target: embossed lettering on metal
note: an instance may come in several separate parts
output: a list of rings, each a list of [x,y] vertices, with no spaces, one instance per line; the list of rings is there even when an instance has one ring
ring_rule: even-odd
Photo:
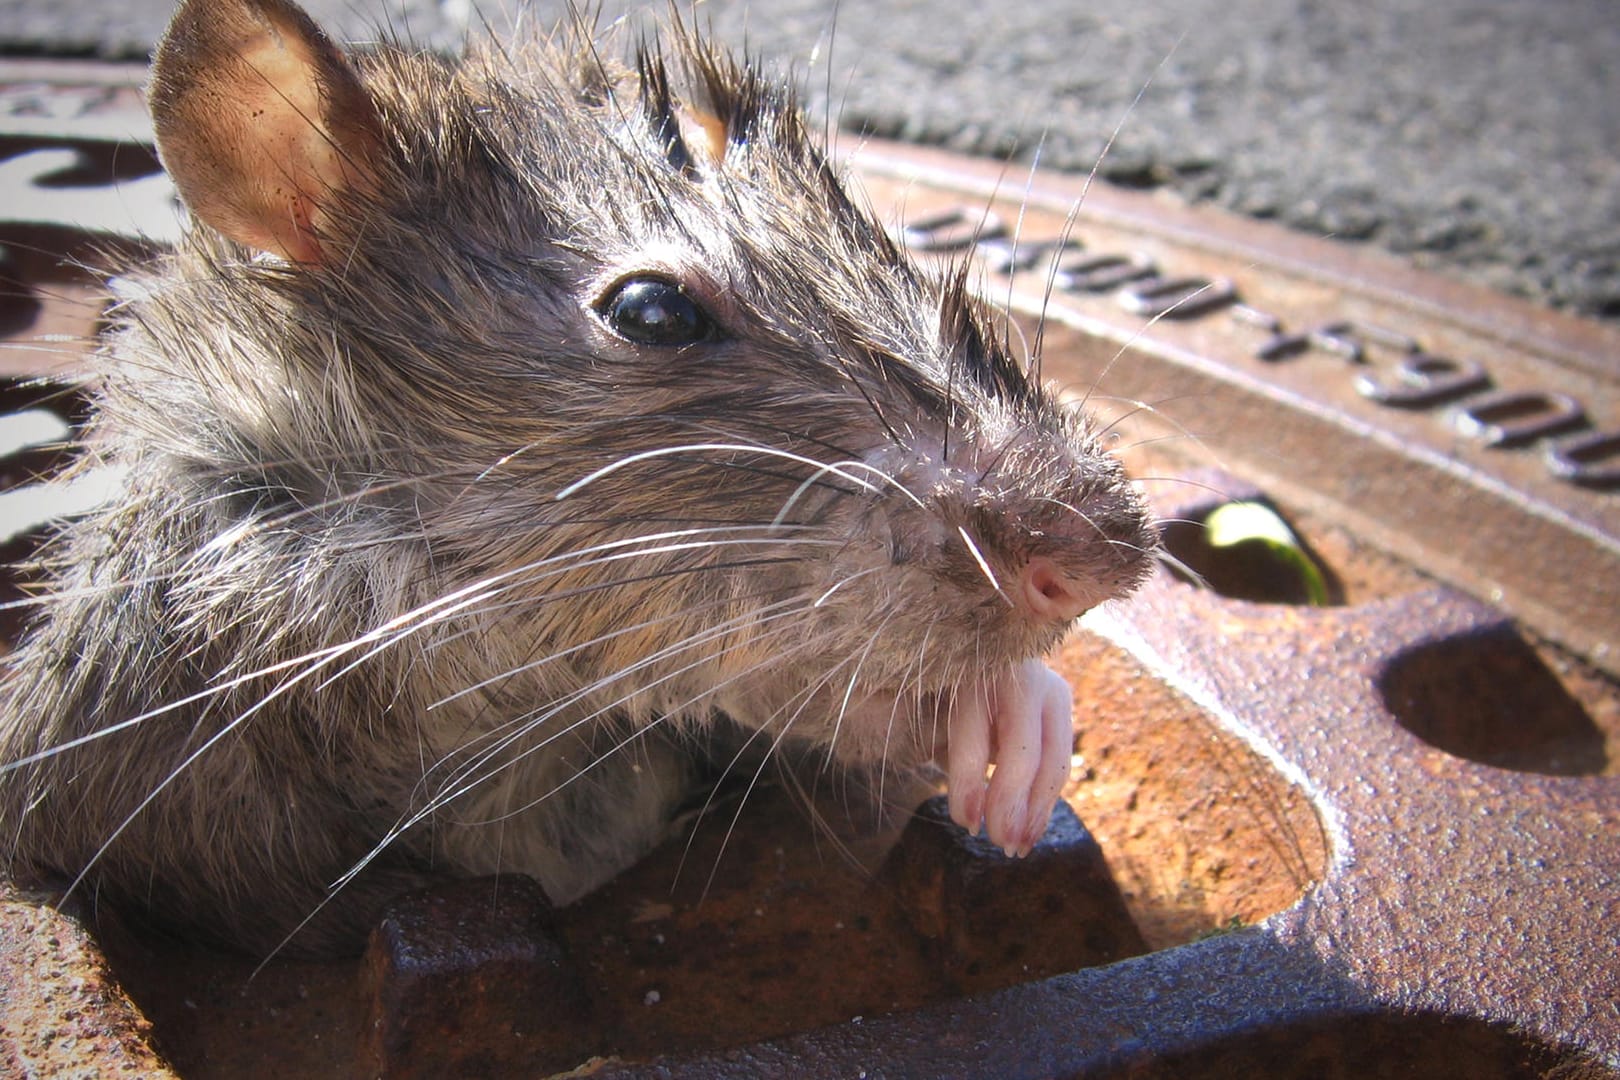
[[[1590,432],[1550,442],[1545,451],[1548,468],[1555,474],[1576,484],[1597,489],[1620,489],[1620,430]]]
[[[1458,407],[1452,421],[1461,433],[1479,439],[1491,447],[1517,447],[1526,445],[1548,435],[1566,431],[1584,424],[1586,420],[1583,408],[1568,395],[1543,391],[1523,392],[1508,391],[1480,397]]]
[[[1491,379],[1478,363],[1418,353],[1403,358],[1395,369],[1395,385],[1371,373],[1357,375],[1353,384],[1356,391],[1364,397],[1384,405],[1416,409],[1427,408],[1491,387]]]
[[[1337,323],[1312,331],[1309,336],[1310,343],[1314,346],[1335,354],[1353,363],[1363,362],[1365,355],[1364,345],[1354,337],[1354,327],[1347,323]]]
[[[1222,462],[1239,464],[1299,505],[1354,523],[1356,530],[1439,577],[1508,607],[1520,619],[1612,672],[1620,672],[1620,490],[1605,478],[1615,463],[1607,442],[1562,442],[1577,408],[1591,426],[1609,432],[1620,419],[1620,331],[1416,270],[1409,263],[1148,195],[1037,171],[1016,190],[1007,190],[1001,168],[930,150],[866,142],[851,161],[874,203],[923,220],[947,210],[1015,222],[1020,245],[1071,237],[1083,245],[1056,274],[1039,261],[983,281],[986,298],[1043,321],[1044,377],[1120,400],[1148,403],[1181,433],[1194,432]],[[1231,295],[1198,310],[1165,310],[1131,295],[1144,281],[1231,282]],[[1529,395],[1545,404],[1535,416],[1500,414],[1491,404],[1493,394]],[[1461,438],[1451,418],[1478,404],[1492,431]],[[990,244],[987,270],[1005,248]]]
[[[1194,318],[1236,301],[1236,293],[1231,281],[1223,279],[1213,280],[1196,276],[1156,277],[1134,282],[1121,290],[1119,300],[1124,309],[1149,318]]]
[[[1139,254],[1099,254],[1061,262],[1052,275],[1057,288],[1074,293],[1099,293],[1111,291],[1126,283],[1153,276],[1157,273],[1157,267],[1151,259]]]
[[[1039,172],[1010,191],[1000,165],[863,139],[851,163],[873,202],[913,216],[901,239],[921,252],[953,258],[978,250],[992,273],[983,284],[990,299],[1046,319],[1044,376],[1116,397],[1149,403],[1173,401],[1171,420],[1184,428],[1225,433],[1217,454],[1287,488],[1287,494],[1322,513],[1347,515],[1374,538],[1443,579],[1504,603],[1526,622],[1615,672],[1620,666],[1620,491],[1612,442],[1570,434],[1576,408],[1597,431],[1614,432],[1620,420],[1620,332],[1464,286],[1267,225],[1181,207],[1157,197]],[[115,76],[81,64],[59,106],[50,97],[68,85],[39,65],[6,61],[0,79],[15,92],[0,100],[0,133],[39,132],[59,119],[67,126],[52,149],[82,152],[113,139],[150,139],[138,97],[139,68]],[[1484,410],[1492,393],[1532,395],[1554,404],[1533,418]],[[1500,429],[1495,446],[1458,436],[1449,408],[1480,416]],[[55,197],[39,175],[44,159],[15,161],[30,176],[28,192]],[[152,180],[152,221],[173,220]],[[1414,484],[1434,493],[1419,515],[1412,504]],[[82,193],[107,205],[109,188]],[[0,226],[20,214],[0,204]],[[1539,567],[1557,564],[1564,573],[1549,577]]]
[[[1059,239],[1037,240],[1009,236],[1003,233],[993,237],[983,238],[974,246],[975,253],[992,273],[1005,274],[1030,270],[1055,260],[1060,269],[1070,260],[1084,251],[1084,244],[1076,237],[1066,236]]]
[[[998,217],[987,212],[976,212],[964,207],[953,207],[941,212],[926,216],[905,225],[900,233],[900,242],[912,250],[923,253],[936,254],[966,251],[985,241],[996,240],[1006,235],[1006,230]]]

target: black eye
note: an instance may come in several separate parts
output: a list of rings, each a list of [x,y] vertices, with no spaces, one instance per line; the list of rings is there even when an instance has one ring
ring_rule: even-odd
[[[711,317],[679,284],[658,277],[636,277],[620,282],[598,303],[597,310],[615,333],[633,343],[658,346],[683,346],[707,340],[715,336],[717,329]]]

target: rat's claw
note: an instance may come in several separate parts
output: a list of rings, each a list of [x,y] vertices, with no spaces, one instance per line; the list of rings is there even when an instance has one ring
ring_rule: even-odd
[[[958,697],[950,722],[947,768],[951,817],[974,834],[984,825],[988,838],[1010,855],[1027,855],[1043,833],[1068,772],[1073,741],[1071,692],[1066,682],[1038,660],[1030,660],[990,682],[969,689]],[[992,757],[997,769],[987,785],[983,776]]]
[[[1039,703],[1042,733],[1041,760],[1030,789],[1029,807],[1032,811],[1021,853],[1027,854],[1045,833],[1054,807],[1070,774],[1074,750],[1073,694],[1068,682],[1041,664]]]
[[[1026,661],[998,683],[993,692],[996,770],[990,782],[985,818],[988,838],[1010,855],[1026,855],[1043,833],[1067,773],[1072,751],[1071,695],[1067,683],[1039,661]]]
[[[989,687],[975,684],[959,694],[954,703],[948,725],[947,764],[948,802],[951,818],[971,834],[977,834],[983,821],[987,786],[985,776],[991,757],[991,703],[988,699]]]

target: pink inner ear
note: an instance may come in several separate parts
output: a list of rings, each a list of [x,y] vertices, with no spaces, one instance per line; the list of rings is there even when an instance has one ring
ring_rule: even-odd
[[[300,191],[275,189],[265,196],[265,213],[255,219],[243,221],[234,233],[220,227],[221,232],[248,247],[277,254],[297,263],[316,264],[324,262],[315,224],[312,200]]]
[[[201,221],[244,245],[304,263],[322,262],[321,236],[328,233],[337,192],[373,185],[372,162],[380,144],[373,105],[349,64],[302,11],[284,0],[187,0],[158,50],[154,71],[152,103],[160,153],[187,204]]]
[[[699,111],[684,103],[676,110],[682,140],[691,154],[699,158],[706,167],[717,168],[723,163],[728,141],[727,126],[721,118],[711,113]]]
[[[318,62],[299,39],[282,36],[263,38],[241,56],[246,69],[232,104],[241,132],[236,146],[241,187],[234,193],[240,209],[246,211],[244,242],[278,252],[299,263],[320,261],[320,249],[316,234],[323,204],[329,203],[334,192],[352,182],[340,149],[322,121],[326,108],[316,76]]]

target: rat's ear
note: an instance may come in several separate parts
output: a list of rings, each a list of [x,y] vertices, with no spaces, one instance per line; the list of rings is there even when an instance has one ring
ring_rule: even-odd
[[[339,190],[372,187],[382,144],[375,106],[343,54],[301,8],[289,0],[184,0],[156,51],[149,95],[160,157],[195,216],[233,240],[304,264],[323,261],[319,236]]]

